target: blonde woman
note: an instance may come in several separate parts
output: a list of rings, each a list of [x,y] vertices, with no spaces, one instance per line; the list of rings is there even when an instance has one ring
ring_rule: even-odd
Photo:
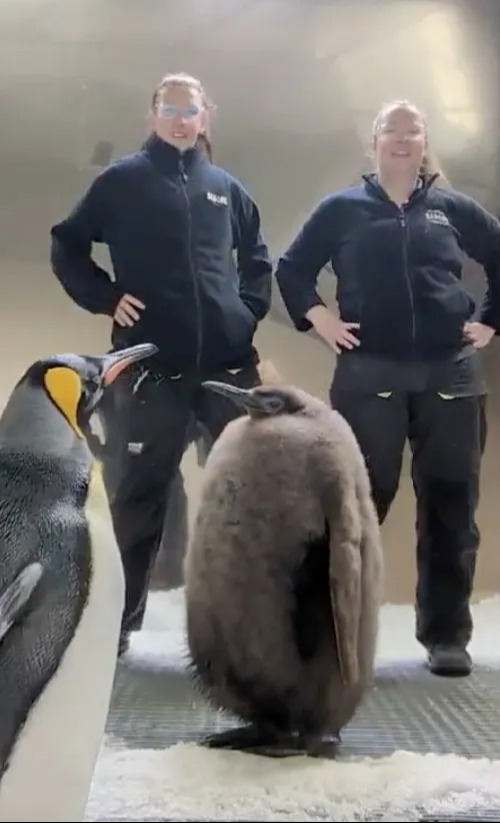
[[[478,503],[480,464],[485,441],[484,383],[479,353],[500,329],[500,224],[474,200],[458,192],[428,165],[429,137],[425,115],[408,101],[397,101],[381,107],[373,126],[374,171],[364,176],[360,184],[326,197],[315,209],[277,265],[276,278],[287,309],[299,332],[313,328],[339,356],[330,392],[331,402],[350,423],[365,455],[380,521],[384,520],[397,492],[405,443],[408,439],[413,453],[412,476],[417,502],[417,638],[428,651],[430,670],[440,675],[467,675],[473,666],[467,649],[472,631],[470,607],[479,537],[475,516]],[[484,267],[488,290],[483,304],[476,308],[461,279],[466,254]],[[315,289],[319,271],[329,261],[337,278],[338,318],[323,303]]]

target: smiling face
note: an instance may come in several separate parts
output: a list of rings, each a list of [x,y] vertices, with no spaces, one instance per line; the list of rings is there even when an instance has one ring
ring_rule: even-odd
[[[374,146],[376,166],[380,172],[392,175],[417,175],[422,165],[427,146],[427,129],[423,115],[411,104],[402,103],[392,105],[382,109],[376,119],[374,126]]]
[[[201,86],[193,79],[192,83],[187,81],[177,82],[173,80],[162,85],[155,96],[151,116],[153,129],[160,138],[180,151],[184,151],[194,146],[200,134],[205,132],[207,125],[207,111]]]

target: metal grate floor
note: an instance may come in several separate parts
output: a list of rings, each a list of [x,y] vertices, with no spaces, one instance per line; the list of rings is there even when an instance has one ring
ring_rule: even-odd
[[[382,757],[400,749],[421,753],[431,752],[440,754],[453,753],[463,756],[500,759],[500,671],[478,667],[470,677],[461,679],[436,678],[417,666],[404,669],[385,669],[379,673],[376,684],[351,724],[345,729],[340,757],[356,755]],[[181,668],[136,668],[120,662],[117,672],[107,731],[123,741],[131,748],[164,748],[180,741],[194,741],[208,733],[230,727],[233,723],[232,719],[214,712],[196,692]]]
[[[400,749],[418,753],[456,754],[464,757],[500,759],[500,671],[478,666],[470,677],[462,679],[446,679],[433,676],[417,665],[403,668],[386,668],[379,670],[375,686],[352,722],[344,731],[340,758],[355,756],[385,757]],[[121,747],[162,749],[178,742],[194,741],[208,733],[228,728],[235,721],[213,711],[195,691],[177,659],[154,668],[133,665],[126,660],[118,664],[113,697],[107,725],[108,740],[116,739],[116,745]],[[477,820],[500,821],[500,787],[498,808],[478,808],[477,812],[464,815],[440,816],[439,820]],[[439,818],[422,815],[421,820],[435,820]]]

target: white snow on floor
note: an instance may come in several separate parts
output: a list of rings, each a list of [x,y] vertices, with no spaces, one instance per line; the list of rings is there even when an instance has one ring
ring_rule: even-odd
[[[267,821],[330,820],[343,821],[372,816],[382,820],[410,821],[419,819],[421,809],[437,814],[442,810],[467,811],[475,806],[500,803],[500,761],[471,760],[452,755],[420,755],[407,752],[397,752],[386,758],[320,761],[299,758],[277,761],[234,752],[209,751],[192,744],[179,744],[162,751],[116,749],[116,741],[105,741],[97,766],[87,812],[87,820],[103,820],[122,816],[130,820],[169,818],[175,820],[248,820]],[[179,663],[184,653],[183,590],[167,593],[151,593],[144,630],[134,637],[128,657],[130,665],[152,668]],[[425,654],[414,639],[414,612],[412,607],[388,605],[383,608],[377,666],[394,665],[421,666]],[[470,650],[475,660],[496,668],[500,667],[498,628],[500,624],[500,596],[473,606],[475,630]]]
[[[88,808],[88,819],[101,820],[119,815],[128,819],[217,820],[297,821],[324,820],[344,821],[381,815],[381,819],[408,821],[419,819],[418,806],[437,813],[444,808],[464,811],[478,804],[498,802],[500,789],[500,761],[466,760],[455,756],[419,755],[401,752],[386,758],[353,762],[317,762],[302,758],[278,761],[236,753],[205,751],[192,744],[179,744],[164,751],[113,752],[105,749],[98,765],[93,793]]]
[[[137,666],[160,667],[171,662],[173,657],[180,658],[185,654],[185,634],[184,589],[180,588],[167,593],[153,591],[149,597],[143,631],[132,636],[128,659]],[[415,638],[414,609],[412,605],[401,605],[385,604],[382,609],[377,658],[377,664],[380,668],[391,665],[420,666],[425,659],[425,652]],[[500,668],[500,645],[498,641],[498,627],[500,623],[500,595],[482,601],[473,606],[474,631],[469,650],[476,662]]]

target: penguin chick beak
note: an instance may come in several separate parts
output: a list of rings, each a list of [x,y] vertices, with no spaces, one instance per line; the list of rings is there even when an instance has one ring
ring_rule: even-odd
[[[153,344],[146,343],[130,347],[108,354],[101,358],[102,362],[103,385],[106,387],[110,386],[125,369],[132,364],[140,361],[152,356],[158,352],[158,347]]]
[[[283,402],[279,396],[271,394],[271,391],[267,388],[265,393],[258,393],[251,389],[245,389],[221,382],[217,381],[204,381],[202,386],[223,396],[235,403],[238,406],[243,408],[250,414],[269,415],[276,414],[283,410]]]

